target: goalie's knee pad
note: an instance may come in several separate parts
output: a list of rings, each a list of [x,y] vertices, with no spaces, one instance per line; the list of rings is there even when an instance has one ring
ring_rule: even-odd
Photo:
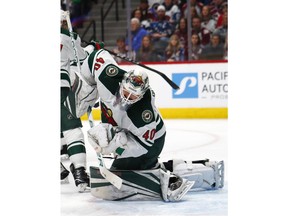
[[[200,161],[195,163],[194,161],[187,161],[176,159],[175,161],[175,159],[163,164],[165,165],[164,166],[177,175],[190,181],[194,181],[195,182],[192,188],[193,189],[199,188],[208,189],[215,189],[223,187],[224,183],[224,163],[223,161],[219,162],[206,160]]]

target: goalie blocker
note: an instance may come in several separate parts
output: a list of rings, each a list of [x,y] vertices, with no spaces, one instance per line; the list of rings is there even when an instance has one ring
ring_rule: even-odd
[[[222,161],[218,162],[206,160],[196,161],[191,161],[189,162],[181,160],[171,160],[162,164],[160,169],[144,170],[109,170],[123,179],[123,183],[121,189],[119,190],[104,178],[101,174],[98,167],[90,166],[90,172],[91,194],[96,197],[106,200],[118,201],[123,200],[135,201],[138,200],[163,200],[166,202],[171,202],[180,201],[189,190],[192,191],[195,189],[216,189],[224,187],[224,162]]]

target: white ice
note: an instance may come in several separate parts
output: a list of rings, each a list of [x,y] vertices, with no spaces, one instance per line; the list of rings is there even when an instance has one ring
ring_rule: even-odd
[[[61,216],[92,216],[121,215],[126,216],[131,215],[135,216],[142,215],[147,215],[151,216],[158,215],[172,215],[183,216],[181,215],[202,216],[208,215],[219,216],[228,215],[228,181],[227,177],[228,170],[225,168],[225,187],[219,190],[192,192],[188,192],[184,197],[182,201],[174,203],[166,203],[162,201],[106,201],[93,197],[90,192],[80,193],[76,189],[71,173],[69,177],[70,184],[61,184]],[[188,160],[195,160],[208,158],[211,160],[224,160],[225,166],[228,167],[227,138],[227,120],[223,119],[203,120],[171,120],[165,119],[167,130],[166,143],[160,157],[160,161],[166,161],[173,158],[180,158]],[[87,167],[97,165],[97,159],[94,151],[85,136],[87,156]],[[83,131],[89,130],[89,122],[83,121]],[[64,165],[68,168],[70,163],[69,161],[64,161]],[[109,165],[109,161],[105,162]]]

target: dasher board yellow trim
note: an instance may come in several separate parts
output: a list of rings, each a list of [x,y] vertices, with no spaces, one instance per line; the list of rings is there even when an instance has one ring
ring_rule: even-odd
[[[163,108],[159,109],[163,118],[209,118],[228,118],[228,108]]]
[[[228,108],[159,108],[159,110],[161,114],[164,119],[191,118],[228,118]],[[96,120],[100,120],[100,110],[95,108],[92,112],[93,118]],[[88,118],[87,114],[86,114],[81,117],[81,120],[88,120]]]

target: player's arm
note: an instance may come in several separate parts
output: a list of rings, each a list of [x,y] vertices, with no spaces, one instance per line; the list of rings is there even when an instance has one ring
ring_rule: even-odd
[[[101,123],[88,130],[88,138],[89,142],[92,146],[97,152],[101,152],[103,154],[107,154],[114,153],[122,158],[131,157],[137,157],[147,153],[147,149],[142,146],[135,138],[131,133],[118,127],[114,127],[110,124],[105,123]]]
[[[118,127],[113,127],[109,124],[102,123],[88,130],[88,139],[90,143],[97,152],[101,152],[103,154],[108,154],[112,153],[116,154],[119,158],[138,157],[147,153],[154,143],[155,138],[156,126],[156,122],[153,121],[149,124],[145,125],[140,128],[131,129],[130,131],[122,129]]]
[[[76,113],[77,117],[81,117],[83,115],[87,112],[88,107],[93,107],[99,97],[97,87],[97,78],[96,78],[94,73],[95,69],[95,61],[97,62],[96,56],[98,52],[96,45],[90,44],[85,48],[85,52],[90,53],[88,57],[84,60],[81,66],[81,73],[82,77],[84,80],[84,82],[81,80],[79,78],[72,88],[75,93],[76,97]]]

